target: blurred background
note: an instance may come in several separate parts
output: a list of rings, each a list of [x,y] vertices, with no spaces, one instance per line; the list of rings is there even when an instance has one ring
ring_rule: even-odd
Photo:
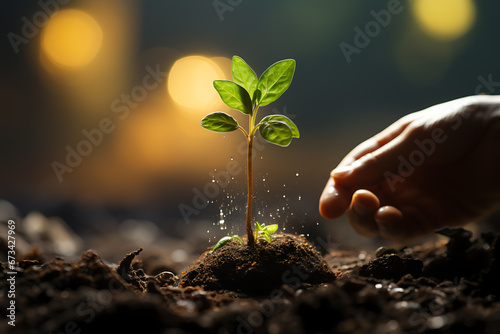
[[[298,62],[292,86],[278,101],[260,110],[261,116],[279,112],[293,119],[301,131],[301,137],[285,149],[258,141],[255,164],[255,221],[278,224],[286,232],[330,236],[333,244],[346,246],[365,245],[369,240],[355,236],[344,219],[331,223],[318,216],[317,202],[330,171],[350,149],[404,115],[440,102],[480,92],[498,95],[500,76],[500,45],[494,33],[499,30],[499,3],[467,0],[355,1],[322,0],[305,2],[296,0],[262,1],[224,0],[202,1],[41,0],[4,2],[1,13],[0,90],[0,206],[1,218],[18,217],[37,232],[58,229],[71,233],[77,246],[62,254],[70,255],[83,247],[132,250],[134,244],[146,247],[164,237],[196,240],[197,250],[203,250],[217,238],[228,233],[242,233],[246,200],[244,140],[240,133],[216,134],[200,128],[201,117],[213,111],[229,112],[245,125],[246,118],[222,104],[211,82],[215,79],[230,79],[231,56],[238,55],[245,59],[259,76],[273,62],[290,57]],[[230,162],[241,168],[231,176],[226,173]]]

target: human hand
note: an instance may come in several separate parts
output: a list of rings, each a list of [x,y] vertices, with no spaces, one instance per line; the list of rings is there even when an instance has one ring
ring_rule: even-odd
[[[380,235],[389,240],[400,242],[408,242],[431,233],[436,229],[446,226],[458,226],[481,219],[500,208],[500,96],[472,96],[441,104],[405,116],[378,134],[362,143],[352,150],[332,172],[320,199],[319,208],[321,215],[328,219],[337,219],[347,210],[350,224],[358,234],[370,237]]]

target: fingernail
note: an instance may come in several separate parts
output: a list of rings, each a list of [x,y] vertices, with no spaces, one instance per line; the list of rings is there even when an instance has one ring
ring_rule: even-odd
[[[349,166],[345,166],[339,167],[333,170],[332,175],[335,178],[343,178],[351,174],[353,168],[350,164]]]
[[[370,209],[358,200],[357,200],[353,202],[353,208],[356,213],[356,214],[361,215],[366,215],[368,212],[369,210]]]

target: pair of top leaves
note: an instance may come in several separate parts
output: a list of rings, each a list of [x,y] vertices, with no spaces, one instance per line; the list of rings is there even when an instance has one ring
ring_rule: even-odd
[[[230,107],[250,116],[251,121],[248,133],[239,125],[235,119],[226,113],[218,112],[212,113],[204,117],[200,124],[206,129],[217,132],[231,132],[240,128],[247,136],[253,136],[258,128],[262,137],[269,142],[284,147],[288,146],[293,138],[299,138],[300,134],[296,125],[288,117],[281,115],[271,115],[264,118],[256,125],[253,124],[257,110],[261,106],[265,106],[278,99],[290,86],[295,70],[295,60],[288,59],[277,62],[268,68],[259,79],[249,65],[240,57],[234,56],[232,60],[232,75],[234,81],[224,80],[215,80],[213,84],[224,103]]]

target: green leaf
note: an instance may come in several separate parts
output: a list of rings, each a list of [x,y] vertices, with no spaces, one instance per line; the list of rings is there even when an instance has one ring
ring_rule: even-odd
[[[213,84],[215,88],[218,92],[222,100],[230,107],[237,110],[250,115],[252,112],[252,102],[248,93],[244,88],[237,84],[231,81],[225,80],[214,80]]]
[[[256,101],[260,101],[262,94],[260,90],[258,89],[256,89],[254,93],[252,101],[252,105],[255,104]]]
[[[238,124],[236,120],[228,114],[220,112],[216,112],[209,114],[204,117],[201,122],[201,126],[206,129],[211,131],[218,132],[230,132],[238,129]]]
[[[250,66],[239,56],[233,56],[232,63],[232,74],[234,82],[246,89],[249,94],[251,101],[255,91],[257,87],[258,80],[257,76]]]
[[[257,222],[256,223],[256,231],[261,231],[262,230],[262,226]],[[262,225],[265,226],[265,224]]]
[[[213,252],[230,242],[233,241],[238,241],[239,243],[243,243],[242,239],[239,236],[235,235],[233,236],[227,236],[220,239],[218,243],[214,246],[212,250]]]
[[[270,235],[274,233],[278,230],[278,225],[276,224],[272,224],[274,225],[264,226],[263,231],[268,235]]]
[[[261,120],[261,122],[257,126],[257,127],[266,122],[271,121],[280,121],[285,123],[289,126],[292,131],[292,137],[294,138],[298,138],[301,136],[297,127],[290,119],[283,115],[270,115],[265,117]]]
[[[259,231],[258,239],[263,239],[267,241],[269,243],[273,242],[272,241],[272,240],[265,232],[261,231]]]
[[[263,73],[258,82],[257,89],[261,91],[261,96],[257,103],[261,106],[264,106],[278,99],[289,87],[293,78],[296,62],[292,59],[286,59],[278,62],[272,65]]]
[[[287,147],[290,143],[292,139],[292,131],[289,126],[285,123],[280,121],[270,121],[265,123],[264,123],[259,127],[259,131],[261,135],[265,140],[269,142],[283,147]]]

